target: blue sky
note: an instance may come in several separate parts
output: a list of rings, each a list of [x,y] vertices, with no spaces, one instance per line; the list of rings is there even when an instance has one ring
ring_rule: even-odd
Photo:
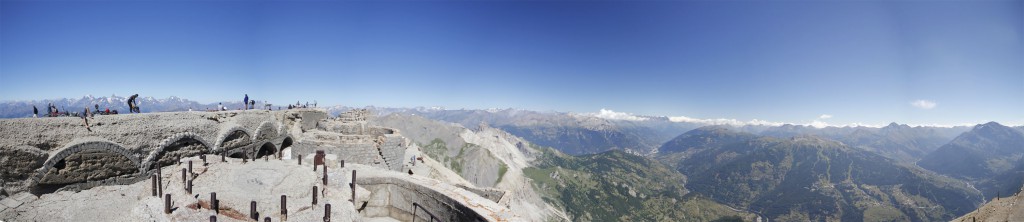
[[[518,108],[544,111],[595,112],[603,108],[636,114],[804,123],[817,120],[835,124],[864,123],[959,124],[992,121],[1024,125],[1024,1],[555,1],[4,1],[0,1],[0,101],[137,93],[160,98],[175,96],[206,102],[240,99],[242,94],[279,103],[309,100],[351,106],[443,106],[449,108]]]

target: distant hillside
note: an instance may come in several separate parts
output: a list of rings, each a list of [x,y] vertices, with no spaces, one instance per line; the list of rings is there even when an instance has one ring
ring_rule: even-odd
[[[753,221],[755,215],[732,210],[726,206],[696,195],[687,195],[688,191],[684,187],[686,180],[683,175],[666,166],[648,158],[614,150],[601,153],[573,157],[548,148],[540,148],[546,152],[534,162],[535,167],[524,169],[524,173],[531,179],[546,201],[564,208],[566,213],[575,221],[709,221],[717,219],[743,219],[747,221]]]
[[[912,166],[899,164],[892,160],[871,152],[848,146],[836,141],[812,136],[801,136],[784,139],[767,137],[745,140],[733,140],[744,133],[719,129],[713,136],[702,141],[737,141],[732,143],[716,143],[701,145],[699,140],[692,144],[683,144],[675,146],[702,146],[703,150],[681,160],[677,164],[679,170],[689,176],[688,188],[698,193],[734,206],[745,207],[781,221],[801,221],[840,220],[847,221],[880,220],[928,221],[947,220],[971,210],[981,201],[980,193],[971,189],[963,182],[938,176]]]
[[[979,124],[970,131],[959,136],[952,141],[927,156],[917,164],[923,167],[944,174],[967,179],[979,179],[990,178],[996,175],[1007,171],[1019,165],[1024,155],[1024,133],[1011,127],[1007,127],[995,122]]]
[[[386,109],[381,112],[397,112],[409,115],[417,115],[432,119],[460,124],[472,129],[483,123],[503,130],[542,146],[553,147],[570,155],[591,154],[617,149],[643,154],[649,154],[655,152],[662,143],[682,133],[700,126],[692,123],[682,123],[672,122],[663,117],[647,117],[642,121],[612,120],[585,115],[551,112],[540,112],[510,109],[496,110],[453,110],[431,109]]]
[[[913,163],[950,141],[955,137],[970,129],[966,127],[929,127],[919,126],[913,127],[903,124],[892,123],[884,127],[879,128],[867,127],[834,127],[816,128],[808,126],[788,125],[767,128],[760,132],[760,135],[778,138],[786,138],[803,135],[813,135],[842,142],[850,146],[860,148],[905,163]]]
[[[893,123],[885,127],[877,128],[859,129],[850,134],[845,135],[835,139],[851,146],[861,148],[903,162],[909,163],[920,159],[952,140],[958,133],[964,131],[959,128],[919,127],[913,127],[903,124]]]
[[[758,138],[758,136],[749,133],[736,131],[724,126],[705,126],[687,132],[663,144],[660,148],[656,158],[664,163],[675,166],[684,159],[689,158],[693,155],[709,149],[717,148],[731,144]]]
[[[971,181],[988,198],[992,198],[999,194],[1011,193],[1024,184],[1024,132],[993,122],[983,124],[979,124],[970,131],[962,134],[951,142],[943,146],[920,161],[917,165],[936,172]]]

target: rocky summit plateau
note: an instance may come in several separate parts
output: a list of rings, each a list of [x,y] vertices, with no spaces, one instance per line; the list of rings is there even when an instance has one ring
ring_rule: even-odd
[[[354,110],[330,117],[325,109],[257,110],[206,112],[175,112],[113,115],[99,115],[88,118],[88,123],[77,117],[0,119],[0,185],[0,221],[370,221],[530,221],[508,207],[518,196],[499,189],[477,187],[469,183],[451,182],[462,178],[438,176],[452,174],[427,163],[435,161],[420,155],[419,148],[397,130],[368,124],[369,113],[364,110]]]

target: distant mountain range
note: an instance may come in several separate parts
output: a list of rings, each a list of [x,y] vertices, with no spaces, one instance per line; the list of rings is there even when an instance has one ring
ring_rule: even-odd
[[[1019,127],[1015,128],[1007,127],[995,122],[980,124],[969,131],[962,134],[949,143],[928,155],[918,163],[921,167],[975,183],[980,190],[989,198],[1002,194],[1013,194],[1024,184],[1024,133]]]
[[[884,127],[879,128],[871,127],[834,127],[816,128],[807,126],[789,125],[768,128],[760,132],[760,135],[778,138],[784,138],[802,135],[813,135],[842,142],[848,145],[876,153],[889,158],[908,163],[915,162],[936,149],[952,140],[956,136],[970,129],[969,127],[929,127],[919,126],[913,127],[903,124],[892,123]]]
[[[408,115],[417,115],[441,121],[456,123],[471,128],[484,124],[501,129],[545,147],[554,147],[562,152],[573,155],[590,154],[613,150],[622,150],[643,155],[655,152],[662,143],[682,133],[700,126],[700,124],[671,122],[666,117],[648,117],[643,121],[614,120],[573,113],[545,112],[512,109],[490,110],[453,110],[413,108],[409,109],[377,109],[382,113],[402,113]]]
[[[849,146],[841,142],[807,134],[783,139],[735,131],[721,127],[704,127],[689,132],[665,144],[659,153],[661,161],[679,161],[666,163],[676,165],[678,170],[689,177],[688,188],[719,201],[751,210],[782,221],[830,221],[834,220],[853,221],[927,221],[948,220],[972,210],[982,201],[981,195],[962,182],[937,175],[910,165],[904,165],[875,153]],[[687,152],[691,153],[683,157],[673,155]]]
[[[1024,154],[1024,132],[993,122],[977,125],[971,130],[957,137],[952,141],[927,156],[918,163],[922,167],[941,173],[952,175],[959,178],[972,179],[987,178],[1011,169],[1020,163]]]

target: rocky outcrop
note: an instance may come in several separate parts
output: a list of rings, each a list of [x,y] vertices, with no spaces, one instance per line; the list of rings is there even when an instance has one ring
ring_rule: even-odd
[[[976,210],[954,220],[956,222],[983,222],[1014,221],[1024,221],[1024,195],[1022,195],[1024,188],[1022,188],[1017,194],[1007,197],[998,197],[992,199]]]

